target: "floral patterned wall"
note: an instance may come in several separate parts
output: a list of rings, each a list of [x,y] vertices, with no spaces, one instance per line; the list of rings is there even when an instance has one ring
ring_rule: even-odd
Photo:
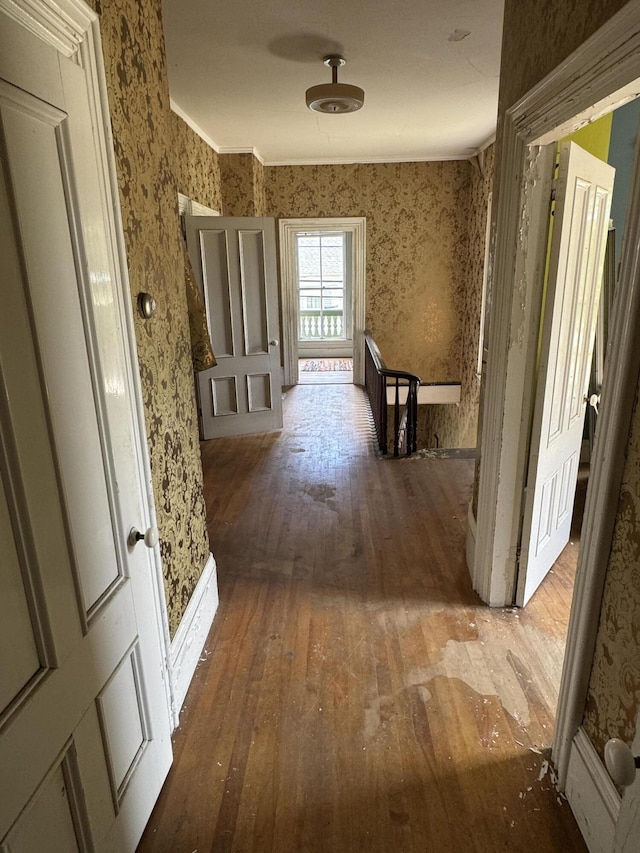
[[[224,205],[223,215],[241,217],[265,216],[264,165],[251,153],[223,154],[219,156],[221,175],[221,188]]]
[[[640,425],[640,386],[635,403],[631,431],[619,500],[612,548],[601,610],[601,615],[583,725],[587,733],[603,757],[605,741],[614,736],[631,743],[635,734],[635,721],[640,702]]]
[[[483,284],[488,203],[493,184],[494,168],[494,145],[490,145],[479,157],[473,159],[474,167],[472,171],[469,228],[468,269],[464,306],[462,315],[461,398],[459,410],[459,447],[476,447],[480,390],[480,378],[477,374],[477,369]]]
[[[428,404],[418,406],[417,431],[417,450],[439,448],[461,448],[459,425],[459,406],[455,404]],[[391,423],[391,412],[389,423]]]
[[[584,726],[595,745],[601,750],[608,737],[615,735],[630,740],[634,734],[635,718],[640,705],[640,571],[640,405],[636,402],[627,451],[627,460],[618,509],[614,540],[600,615],[599,630],[584,721]],[[575,0],[569,4],[561,0],[507,0],[505,9],[496,164],[498,172],[501,118],[507,108],[560,63],[625,4],[625,0]]]
[[[498,128],[505,111],[564,60],[621,8],[626,4],[627,0],[522,0],[506,0],[503,33],[498,120]]]
[[[409,370],[429,381],[459,381],[462,346],[462,320],[466,298],[469,205],[472,167],[468,161],[449,162],[265,167],[267,214],[278,218],[360,216],[367,217],[367,287],[366,324],[374,336],[386,363],[393,368]]]
[[[136,314],[135,327],[169,617],[173,637],[210,552],[206,527],[184,275],[177,207],[178,183],[170,140],[187,136],[170,111],[165,59],[160,0],[95,0],[94,6],[100,17],[101,30],[132,298],[140,291],[150,291],[156,299],[159,311],[151,321],[142,321]],[[204,160],[195,150],[189,167],[183,162],[178,170],[192,173]]]
[[[253,182],[254,202],[255,216],[266,216],[266,198],[265,175],[265,168],[261,161],[254,157],[253,160]]]
[[[177,182],[177,190],[190,198],[219,212],[222,210],[221,181],[219,155],[206,143],[175,113],[170,112],[170,123],[172,128],[171,141],[171,149],[173,153],[174,174]]]

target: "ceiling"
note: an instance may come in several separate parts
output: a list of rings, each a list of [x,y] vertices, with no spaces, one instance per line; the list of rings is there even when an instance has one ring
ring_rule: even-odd
[[[173,109],[220,152],[252,151],[267,164],[382,162],[468,158],[495,134],[497,107],[503,0],[250,0],[162,0],[170,91]],[[365,89],[365,107],[355,113],[336,115],[313,114],[305,105],[306,88],[331,81],[331,71],[321,62],[324,54],[341,53],[348,62],[339,72],[339,80]]]

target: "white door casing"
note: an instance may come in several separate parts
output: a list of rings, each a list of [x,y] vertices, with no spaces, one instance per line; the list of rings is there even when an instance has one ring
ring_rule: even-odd
[[[615,170],[574,143],[568,142],[562,145],[557,185],[548,279],[544,310],[544,323],[533,420],[516,603],[525,606],[569,540],[585,414],[585,401],[592,356]]]
[[[282,380],[275,238],[275,221],[269,218],[241,218],[186,216],[187,245],[196,278],[203,292],[210,335],[217,365],[196,375],[202,436],[206,439],[282,429]]]
[[[295,259],[295,236],[299,231],[332,230],[349,231],[352,240],[351,262],[352,304],[353,380],[355,384],[364,385],[364,347],[366,284],[366,217],[346,217],[345,218],[285,219],[279,221],[279,239],[282,294],[284,373],[284,383],[287,387],[298,383],[298,306],[297,275]]]
[[[171,763],[170,709],[166,663],[166,626],[158,550],[127,544],[129,529],[152,529],[155,523],[116,189],[96,15],[79,0],[34,3],[0,0],[0,235],[5,309],[0,314],[0,531],[3,553],[2,676],[0,720],[0,846],[9,852],[40,849],[126,851],[134,850]]]
[[[620,807],[619,815],[615,830],[613,853],[637,853],[640,845],[640,772],[638,769],[634,783],[624,790]],[[631,749],[634,756],[640,756],[640,709],[636,716],[636,734]]]
[[[539,191],[540,175],[528,168],[551,148],[553,142],[639,95],[638,60],[640,49],[640,5],[629,2],[570,56],[504,114],[498,183],[495,269],[489,330],[490,354],[484,395],[484,411],[504,413],[500,419],[484,418],[482,434],[476,547],[474,557],[474,586],[485,600],[497,605],[510,602],[509,585],[517,540],[511,518],[520,516],[521,479],[512,460],[516,452],[526,459],[528,449],[518,436],[529,427],[529,413],[522,408],[528,385],[522,380],[535,357],[530,348],[521,346],[539,295],[535,285],[541,281],[540,265],[526,267],[526,258],[534,253],[544,259],[548,216],[548,193]],[[636,166],[630,198],[602,395],[585,509],[582,539],[561,685],[552,755],[563,791],[575,738],[583,717],[597,630],[633,405],[640,375],[640,224],[640,171],[636,150]]]

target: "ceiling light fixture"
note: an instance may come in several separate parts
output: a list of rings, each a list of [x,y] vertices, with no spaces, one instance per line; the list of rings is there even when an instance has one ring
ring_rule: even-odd
[[[359,87],[343,83],[338,83],[338,68],[344,66],[347,61],[340,55],[328,55],[323,58],[324,64],[332,69],[332,82],[311,87],[306,92],[306,105],[313,111],[330,114],[336,114],[356,111],[362,107],[364,102],[364,91]]]

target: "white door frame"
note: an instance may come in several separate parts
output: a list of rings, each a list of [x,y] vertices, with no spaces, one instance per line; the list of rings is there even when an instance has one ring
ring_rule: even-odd
[[[490,344],[483,412],[497,414],[485,418],[482,431],[476,547],[473,562],[473,585],[487,603],[500,606],[512,601],[528,444],[544,256],[546,252],[549,195],[553,142],[640,94],[640,4],[629,3],[576,51],[507,112],[504,117],[498,190],[495,277],[491,299]],[[603,391],[598,437],[595,444],[559,703],[553,752],[562,787],[565,783],[572,742],[582,720],[628,433],[640,368],[640,286],[640,176],[636,173],[632,206],[627,219],[620,281]]]
[[[319,218],[283,219],[279,221],[280,262],[282,297],[282,349],[284,357],[284,386],[298,384],[298,299],[295,260],[295,233],[304,230],[328,230],[345,231],[352,234],[352,311],[353,333],[353,382],[364,386],[364,352],[366,265],[366,217],[347,217],[343,218]]]
[[[66,57],[80,55],[88,83],[92,123],[93,146],[102,181],[101,206],[109,236],[113,281],[109,294],[115,296],[123,334],[120,341],[133,409],[132,429],[135,434],[135,453],[138,478],[146,498],[149,527],[157,526],[139,371],[123,229],[113,148],[109,107],[103,63],[98,16],[81,0],[41,0],[36,4],[31,0],[0,0],[0,8],[11,18]],[[172,718],[172,682],[169,659],[169,629],[159,548],[146,549],[155,600],[149,603],[157,628],[166,674],[164,679],[168,716]],[[110,440],[107,420],[102,420],[101,427],[106,440]],[[95,366],[96,375],[102,369],[98,360]],[[91,294],[87,293],[84,298],[90,302]]]

